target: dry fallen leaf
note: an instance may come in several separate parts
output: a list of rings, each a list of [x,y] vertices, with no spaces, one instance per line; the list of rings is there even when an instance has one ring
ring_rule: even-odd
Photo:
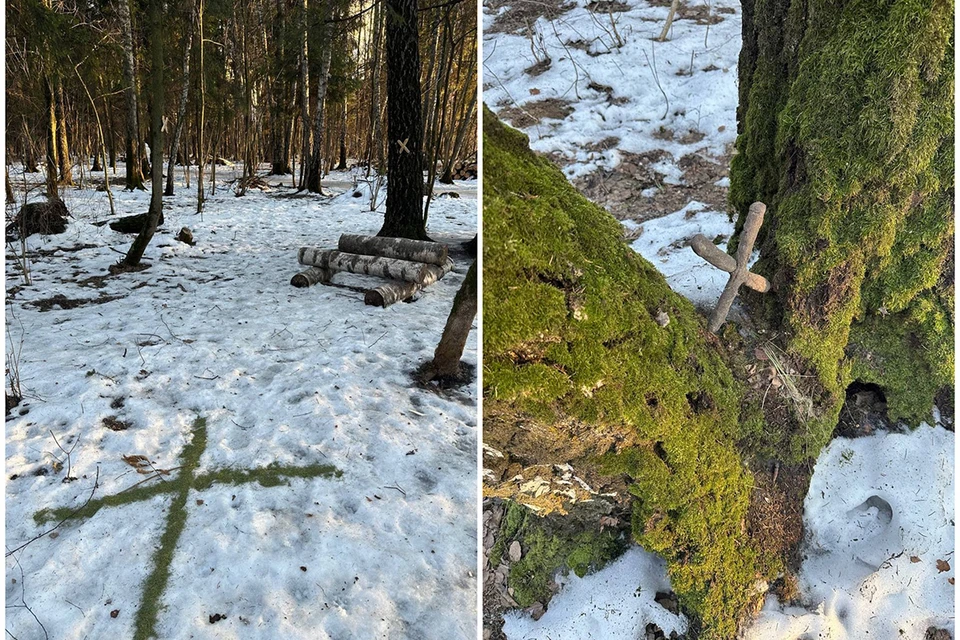
[[[910,562],[913,563],[917,563],[921,562],[921,559],[919,557],[915,556],[911,556],[910,558]]]
[[[110,617],[113,618],[117,618],[119,614],[120,610],[119,609],[115,609],[110,612]]]
[[[538,95],[542,92],[537,88],[530,88],[529,91],[530,95]]]
[[[944,560],[938,559],[936,563],[937,568],[938,572],[942,572],[949,571],[951,567],[949,563]]]

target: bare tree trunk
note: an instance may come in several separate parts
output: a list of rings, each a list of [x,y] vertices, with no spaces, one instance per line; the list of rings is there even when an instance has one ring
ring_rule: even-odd
[[[59,181],[61,185],[73,185],[72,172],[72,164],[70,159],[66,121],[66,107],[62,83],[58,81],[57,87],[58,121],[58,130],[59,142],[57,150],[57,155],[59,174]]]
[[[129,0],[118,0],[117,4],[118,14],[121,20],[122,36],[123,62],[122,66],[126,107],[126,189],[145,189],[141,165],[142,147],[139,140],[138,121],[138,106],[133,43],[133,30],[130,12]]]
[[[24,169],[25,173],[35,173],[40,170],[37,165],[36,153],[33,143],[33,137],[30,135],[25,118],[21,118],[23,137],[24,155],[23,153]]]
[[[381,77],[382,43],[381,36],[383,32],[384,14],[382,3],[378,2],[374,14],[372,37],[373,58],[371,74],[370,133],[367,156],[368,165],[367,170],[368,176],[371,167],[375,167],[378,173],[382,173],[385,168],[382,155],[382,134],[380,81]]]
[[[48,199],[52,201],[59,199],[57,180],[58,171],[57,162],[57,130],[56,101],[51,81],[45,77],[44,86],[47,108],[47,143],[46,166],[46,191]]]
[[[436,348],[433,361],[424,368],[424,378],[428,380],[440,377],[457,377],[461,374],[460,362],[467,339],[478,309],[477,290],[477,261],[473,262],[463,283],[456,296],[441,338]]]
[[[387,29],[388,101],[387,105],[388,139],[388,184],[385,221],[378,235],[383,236],[428,240],[422,211],[423,205],[422,134],[419,44],[417,29],[417,0],[387,0]]]
[[[339,142],[339,162],[336,168],[338,170],[347,170],[347,163],[346,138],[347,126],[347,105],[346,98],[344,98],[341,104],[341,111],[342,115]]]
[[[330,38],[322,37],[326,44],[321,54],[316,93],[316,104],[314,116],[312,149],[307,162],[306,175],[306,187],[309,192],[316,193],[322,193],[321,185],[323,148],[325,128],[325,100],[328,86],[333,44]],[[331,0],[325,0],[321,14],[321,22],[325,23],[326,19],[331,14],[330,9]],[[329,34],[329,30],[325,24],[321,27],[325,36]]]
[[[163,168],[162,151],[162,116],[164,97],[163,72],[163,60],[162,7],[163,0],[150,0],[149,11],[149,19],[150,25],[149,36],[151,59],[150,108],[151,128],[151,200],[146,223],[123,260],[123,264],[129,267],[137,266],[154,234],[162,216],[162,172]]]
[[[197,162],[198,171],[197,184],[197,213],[201,214],[203,209],[204,197],[203,177],[206,160],[206,150],[204,146],[205,106],[204,30],[203,26],[204,0],[198,0],[197,27],[198,40],[199,84],[199,110],[197,126],[197,151],[198,155]]]
[[[5,165],[5,188],[6,204],[12,204],[16,202],[13,191],[9,175],[9,169]]]
[[[179,145],[186,118],[186,109],[188,97],[190,75],[189,70],[189,64],[193,35],[193,9],[191,1],[188,13],[190,17],[187,32],[184,37],[184,43],[182,69],[182,84],[175,127],[172,138],[167,174],[167,180],[164,195],[174,195],[174,171],[179,149]]]
[[[300,79],[301,101],[301,125],[302,137],[300,167],[300,180],[299,185],[300,189],[306,188],[306,170],[307,161],[310,155],[311,143],[310,138],[311,134],[309,110],[308,33],[308,0],[303,0],[301,18],[301,47],[300,58],[301,72]]]

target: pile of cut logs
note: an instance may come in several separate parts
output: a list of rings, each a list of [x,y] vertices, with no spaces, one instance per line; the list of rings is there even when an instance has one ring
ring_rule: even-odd
[[[304,247],[299,250],[298,262],[308,268],[292,277],[291,284],[296,287],[308,287],[314,284],[329,284],[332,277],[336,272],[345,272],[375,276],[387,279],[385,284],[365,291],[364,304],[384,307],[409,298],[425,287],[437,281],[454,268],[453,262],[448,256],[448,248],[441,243],[395,238],[343,234],[340,238],[337,250]]]
[[[455,180],[468,180],[477,179],[478,174],[476,162],[457,161],[452,168],[452,178]]]

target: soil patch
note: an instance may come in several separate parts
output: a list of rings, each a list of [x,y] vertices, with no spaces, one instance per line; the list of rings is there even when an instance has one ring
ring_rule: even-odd
[[[576,4],[562,0],[489,0],[485,3],[485,7],[495,13],[504,7],[508,7],[506,11],[498,15],[490,27],[484,29],[485,34],[496,33],[514,33],[521,30],[526,31],[541,17],[553,20],[574,8]]]
[[[501,118],[511,123],[515,128],[522,129],[538,124],[545,119],[562,120],[573,113],[574,109],[569,102],[554,98],[550,98],[528,103],[521,107],[513,106],[502,109],[499,114]]]
[[[62,294],[57,294],[49,298],[26,303],[24,304],[36,307],[42,312],[49,311],[55,307],[65,310],[72,309],[93,304],[104,304],[125,297],[120,295],[114,296],[101,296],[97,298],[69,298]]]
[[[694,200],[704,203],[713,210],[725,211],[727,207],[727,188],[714,184],[728,175],[729,154],[714,159],[698,153],[685,155],[676,163],[683,172],[683,184],[675,185],[664,182],[663,175],[657,172],[652,165],[671,156],[665,150],[654,150],[640,154],[621,152],[621,163],[613,169],[603,169],[573,180],[574,185],[589,199],[604,207],[620,220],[629,219],[639,222],[661,217],[679,210]],[[672,139],[672,132],[665,130],[658,135],[667,139]],[[644,190],[656,188],[652,195],[643,195]]]

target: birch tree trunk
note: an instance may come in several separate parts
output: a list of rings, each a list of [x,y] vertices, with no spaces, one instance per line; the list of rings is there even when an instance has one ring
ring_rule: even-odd
[[[325,0],[321,14],[322,28],[326,45],[321,52],[320,65],[317,78],[316,103],[313,125],[313,135],[312,146],[306,169],[306,187],[309,192],[316,193],[322,193],[321,184],[325,118],[325,100],[328,86],[333,44],[327,36],[330,31],[325,23],[327,16],[331,15],[330,6],[331,0]]]
[[[162,8],[163,0],[150,0],[149,11],[149,21],[150,25],[149,36],[151,58],[150,107],[151,129],[151,200],[145,225],[134,241],[123,262],[127,267],[133,267],[138,265],[155,232],[162,214],[162,172],[163,168],[162,153],[162,114],[164,103],[163,55]]]
[[[167,174],[167,180],[164,195],[174,195],[174,175],[175,163],[178,155],[180,138],[184,127],[190,79],[189,68],[190,54],[193,36],[193,5],[191,1],[188,13],[190,18],[184,40],[182,67],[182,83],[175,127],[172,138]]]
[[[138,101],[137,97],[132,22],[130,11],[129,0],[117,0],[118,14],[121,20],[123,60],[122,68],[126,108],[125,133],[126,155],[126,189],[145,189],[141,165],[142,147],[139,142],[138,121]]]

